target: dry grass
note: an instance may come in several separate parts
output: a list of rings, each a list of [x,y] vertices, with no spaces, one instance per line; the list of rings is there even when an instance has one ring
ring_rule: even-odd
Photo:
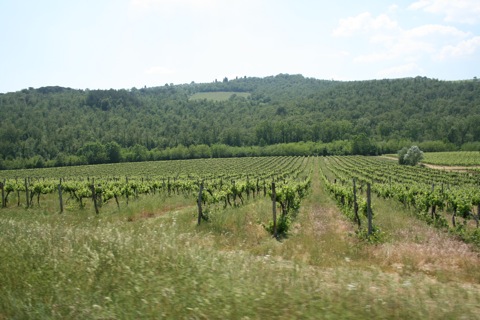
[[[480,261],[477,254],[466,245],[454,240],[437,237],[439,239],[432,238],[432,242],[426,243],[416,243],[408,242],[391,244],[393,243],[388,243],[376,246],[372,251],[373,257],[384,267],[389,267],[401,273],[407,266],[414,270],[433,275],[440,273],[438,272],[449,274],[449,280],[459,278],[465,281],[477,282],[479,279],[464,272],[479,265]],[[441,242],[435,242],[436,239]]]
[[[175,211],[181,211],[194,208],[196,206],[192,205],[166,205],[165,207],[152,209],[142,209],[137,213],[132,214],[132,215],[127,218],[127,221],[131,222],[142,219],[148,219],[156,217],[165,215]]]
[[[387,233],[388,242],[369,248],[368,255],[381,266],[391,272],[406,273],[419,272],[436,278],[441,281],[456,281],[476,283],[480,283],[480,271],[476,266],[480,265],[480,257],[478,249],[443,231],[436,229],[417,219],[412,212],[400,205],[396,205],[392,200],[384,200],[376,198],[374,203],[377,216],[376,220],[378,225]]]

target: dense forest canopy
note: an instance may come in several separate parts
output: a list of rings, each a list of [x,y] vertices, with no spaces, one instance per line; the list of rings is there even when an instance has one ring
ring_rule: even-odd
[[[18,92],[0,94],[0,168],[38,167],[47,166],[146,160],[278,154],[371,154],[396,151],[410,143],[417,143],[424,151],[480,150],[480,82],[475,79],[463,81],[442,81],[421,77],[400,79],[344,82],[312,79],[297,75],[280,75],[263,78],[240,78],[200,84],[166,85],[157,87],[125,90],[77,90],[60,87],[29,88]],[[250,93],[234,95],[225,100],[189,99],[196,92],[224,92]]]

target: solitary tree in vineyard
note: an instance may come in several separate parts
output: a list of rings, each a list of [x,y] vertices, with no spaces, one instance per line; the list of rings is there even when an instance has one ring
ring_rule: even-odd
[[[423,151],[422,151],[417,147],[419,146],[413,146],[408,149],[405,147],[401,149],[398,153],[399,164],[404,165],[409,165],[414,166],[423,159]]]

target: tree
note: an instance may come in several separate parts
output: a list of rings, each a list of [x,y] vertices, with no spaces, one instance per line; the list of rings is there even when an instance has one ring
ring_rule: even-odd
[[[150,159],[148,159],[149,153],[148,149],[144,146],[139,144],[135,144],[134,146],[129,149],[129,152],[127,152],[127,159],[130,163],[132,161],[135,162],[146,161]]]
[[[414,166],[423,159],[423,151],[420,150],[418,146],[413,146],[408,149],[407,148],[407,147],[402,148],[398,153],[399,164],[404,165],[409,165]]]
[[[121,161],[121,146],[117,143],[114,141],[110,142],[108,142],[105,146],[106,155],[107,155],[108,162],[113,163],[117,163]]]
[[[373,155],[376,153],[376,149],[377,149],[374,143],[372,143],[366,134],[362,133],[362,134],[358,135],[353,138],[352,145],[352,154],[357,155]]]
[[[107,156],[105,148],[101,143],[97,142],[87,142],[79,151],[79,155],[85,157],[86,161],[87,159],[88,164],[99,164],[107,162]]]
[[[287,115],[287,111],[285,107],[283,106],[279,106],[281,107],[278,107],[276,111],[276,115],[283,116]]]
[[[407,147],[403,147],[402,149],[397,152],[398,156],[398,163],[401,165],[405,165],[405,155],[407,154],[408,150],[408,148]]]

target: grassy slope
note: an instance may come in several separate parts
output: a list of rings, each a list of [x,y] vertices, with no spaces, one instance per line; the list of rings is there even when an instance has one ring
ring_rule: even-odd
[[[460,151],[458,152],[445,152],[429,153],[425,153],[422,162],[425,163],[437,165],[456,166],[480,166],[480,152],[476,151]]]
[[[200,92],[192,95],[189,99],[192,100],[202,100],[204,99],[216,101],[225,101],[229,99],[233,95],[246,98],[250,96],[250,93],[242,92]]]
[[[375,199],[376,224],[387,233],[387,242],[377,246],[361,243],[353,236],[354,228],[338,211],[319,183],[318,174],[320,160],[316,160],[312,191],[304,201],[289,237],[280,242],[271,239],[261,225],[270,219],[271,202],[263,198],[252,200],[244,207],[210,211],[211,221],[197,228],[194,202],[181,196],[163,199],[150,198],[130,204],[117,211],[114,206],[103,208],[101,216],[94,216],[89,208],[60,215],[38,208],[28,210],[12,208],[0,211],[0,292],[0,319],[21,318],[91,319],[174,318],[236,319],[349,318],[400,318],[429,319],[448,318],[479,318],[480,285],[479,256],[470,247],[416,220],[408,211],[381,200]],[[53,205],[46,200],[44,206]]]

